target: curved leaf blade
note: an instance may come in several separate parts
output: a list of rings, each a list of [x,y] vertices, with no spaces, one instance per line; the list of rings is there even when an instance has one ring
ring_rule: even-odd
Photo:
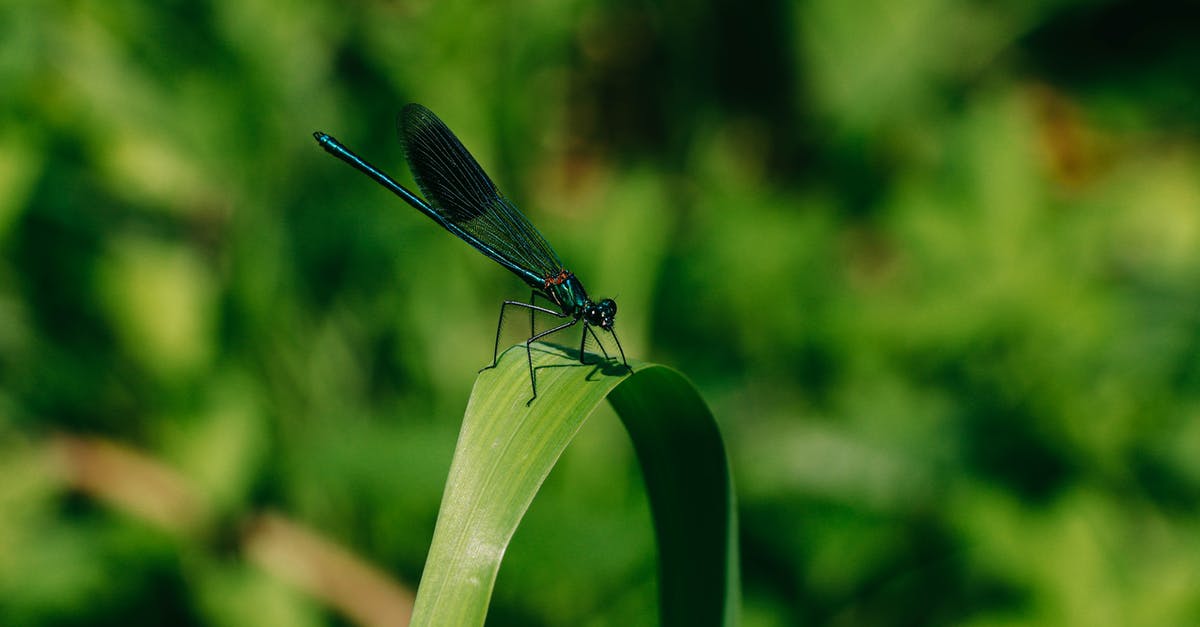
[[[646,483],[660,552],[660,610],[664,625],[734,624],[737,608],[737,558],[732,485],[721,439],[714,420],[693,387],[676,370],[631,360],[632,372],[617,364],[580,365],[577,351],[537,343],[532,354],[540,391],[537,400],[526,406],[531,393],[524,347],[519,345],[504,352],[496,368],[480,373],[470,398],[446,486],[436,528],[414,607],[412,625],[483,625],[502,555],[538,489],[585,420],[606,397],[610,398],[633,439]]]

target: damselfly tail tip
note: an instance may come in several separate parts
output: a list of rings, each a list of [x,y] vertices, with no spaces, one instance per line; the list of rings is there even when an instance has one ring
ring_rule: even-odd
[[[319,146],[331,154],[338,155],[338,150],[339,145],[336,139],[329,135],[320,131],[314,131],[313,136],[316,140]]]

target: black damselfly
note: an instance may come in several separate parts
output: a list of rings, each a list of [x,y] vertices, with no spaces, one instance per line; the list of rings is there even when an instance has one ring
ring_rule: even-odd
[[[579,358],[584,364],[586,337],[590,332],[607,359],[608,355],[592,327],[599,327],[611,334],[620,352],[623,364],[629,367],[613,327],[617,304],[611,299],[592,301],[577,277],[565,267],[553,249],[514,204],[502,195],[477,162],[445,124],[425,107],[414,103],[404,107],[399,119],[399,132],[407,160],[425,201],[355,154],[331,136],[321,132],[314,132],[317,142],[328,152],[364,173],[442,226],[515,274],[532,287],[530,303],[508,300],[502,304],[491,364],[483,369],[495,367],[506,307],[521,307],[530,310],[530,337],[525,341],[533,399],[538,396],[530,346],[535,341],[583,321]],[[547,330],[535,332],[534,312],[542,312],[568,321]],[[539,306],[534,302],[539,293],[562,311]]]

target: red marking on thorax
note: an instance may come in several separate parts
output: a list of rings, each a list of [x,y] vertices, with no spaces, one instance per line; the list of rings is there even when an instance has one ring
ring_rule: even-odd
[[[545,289],[555,285],[560,285],[567,281],[572,276],[570,272],[564,269],[556,276],[548,277],[545,280]]]

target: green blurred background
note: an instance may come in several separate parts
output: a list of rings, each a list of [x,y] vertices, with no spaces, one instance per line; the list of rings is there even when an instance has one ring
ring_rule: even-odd
[[[410,183],[393,125],[404,102],[422,102],[443,117],[596,295],[617,298],[621,339],[629,356],[675,366],[695,380],[724,428],[739,489],[745,625],[1200,625],[1200,11],[1195,3],[886,1],[544,2],[217,0],[209,3],[6,0],[0,13],[0,625],[345,625],[357,619],[290,579],[306,549],[283,540],[275,563],[252,550],[262,511],[287,519],[410,589],[419,578],[462,413],[477,369],[487,362],[500,300],[528,295],[521,282],[317,147],[310,132],[324,130]],[[655,553],[637,467],[618,421],[597,415],[550,478],[505,557],[489,625],[638,625],[655,623]]]

